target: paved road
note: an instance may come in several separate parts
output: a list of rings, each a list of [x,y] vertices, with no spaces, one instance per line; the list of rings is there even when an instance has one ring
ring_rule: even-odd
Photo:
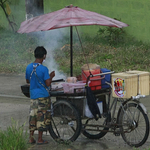
[[[11,119],[12,117],[21,125],[25,123],[25,129],[28,129],[28,121],[29,103],[29,99],[27,98],[21,93],[20,86],[21,85],[25,84],[25,82],[24,75],[12,75],[0,74],[0,85],[1,83],[0,90],[0,119],[1,117],[0,125],[0,129],[4,131],[7,127],[11,125]],[[50,143],[46,145],[39,146],[35,144],[31,148],[31,150],[46,150],[50,149],[57,150],[104,150],[108,149],[113,150],[119,149],[123,150],[128,149],[134,150],[136,149],[130,147],[122,140],[121,136],[117,137],[112,134],[113,133],[108,133],[104,138],[97,140],[90,140],[85,137],[81,134],[77,140],[73,143],[70,145],[65,145],[57,144],[51,137],[48,133],[44,133],[44,139],[45,139],[51,142]],[[150,104],[149,102],[150,98],[148,95],[148,97],[141,100],[146,107],[149,112],[150,109]],[[147,141],[142,147],[138,148],[138,150],[141,149],[141,150],[150,148],[150,136]],[[37,134],[35,134],[35,138],[37,139]],[[148,112],[148,116],[150,117],[150,115]]]

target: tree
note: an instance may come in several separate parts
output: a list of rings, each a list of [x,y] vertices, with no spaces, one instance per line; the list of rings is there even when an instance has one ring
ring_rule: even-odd
[[[42,14],[44,14],[44,9],[43,0],[28,0],[24,1],[26,2],[26,19],[29,19],[33,17],[38,16]]]
[[[0,5],[3,10],[6,17],[8,21],[10,26],[15,33],[15,30],[13,25],[17,25],[12,21],[10,20],[11,8],[10,10],[9,4],[9,0],[0,0]]]

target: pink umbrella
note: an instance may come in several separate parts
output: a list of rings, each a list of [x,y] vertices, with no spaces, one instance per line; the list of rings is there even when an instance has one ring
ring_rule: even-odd
[[[128,25],[124,23],[119,21],[105,16],[100,14],[82,9],[78,7],[73,7],[75,6],[71,5],[60,10],[56,11],[46,14],[32,18],[21,23],[20,29],[16,32],[21,33],[27,33],[39,31],[44,31],[61,28],[70,26],[70,35],[71,41],[70,39],[71,58],[71,77],[73,68],[72,63],[73,58],[72,55],[72,27],[75,26],[93,25],[97,25],[115,27],[120,28],[125,27],[129,26]]]

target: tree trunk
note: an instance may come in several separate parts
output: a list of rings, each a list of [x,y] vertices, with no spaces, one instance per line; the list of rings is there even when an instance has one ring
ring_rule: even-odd
[[[25,0],[26,4],[25,2],[26,6],[26,19],[30,19],[30,18],[44,14],[44,11],[43,0]]]
[[[10,19],[5,9],[5,2],[6,2],[8,1],[3,1],[1,0],[0,3],[0,5],[3,10],[8,21],[10,26],[15,33],[15,30],[13,26],[13,23]],[[15,24],[15,23],[14,22],[14,24]]]

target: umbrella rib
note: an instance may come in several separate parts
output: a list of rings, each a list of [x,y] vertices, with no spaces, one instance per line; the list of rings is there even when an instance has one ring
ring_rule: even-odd
[[[85,59],[88,67],[90,73],[90,71],[89,64],[87,60],[87,58],[84,51],[80,37],[76,26],[75,26],[78,37],[80,42],[81,46],[84,56]]]

